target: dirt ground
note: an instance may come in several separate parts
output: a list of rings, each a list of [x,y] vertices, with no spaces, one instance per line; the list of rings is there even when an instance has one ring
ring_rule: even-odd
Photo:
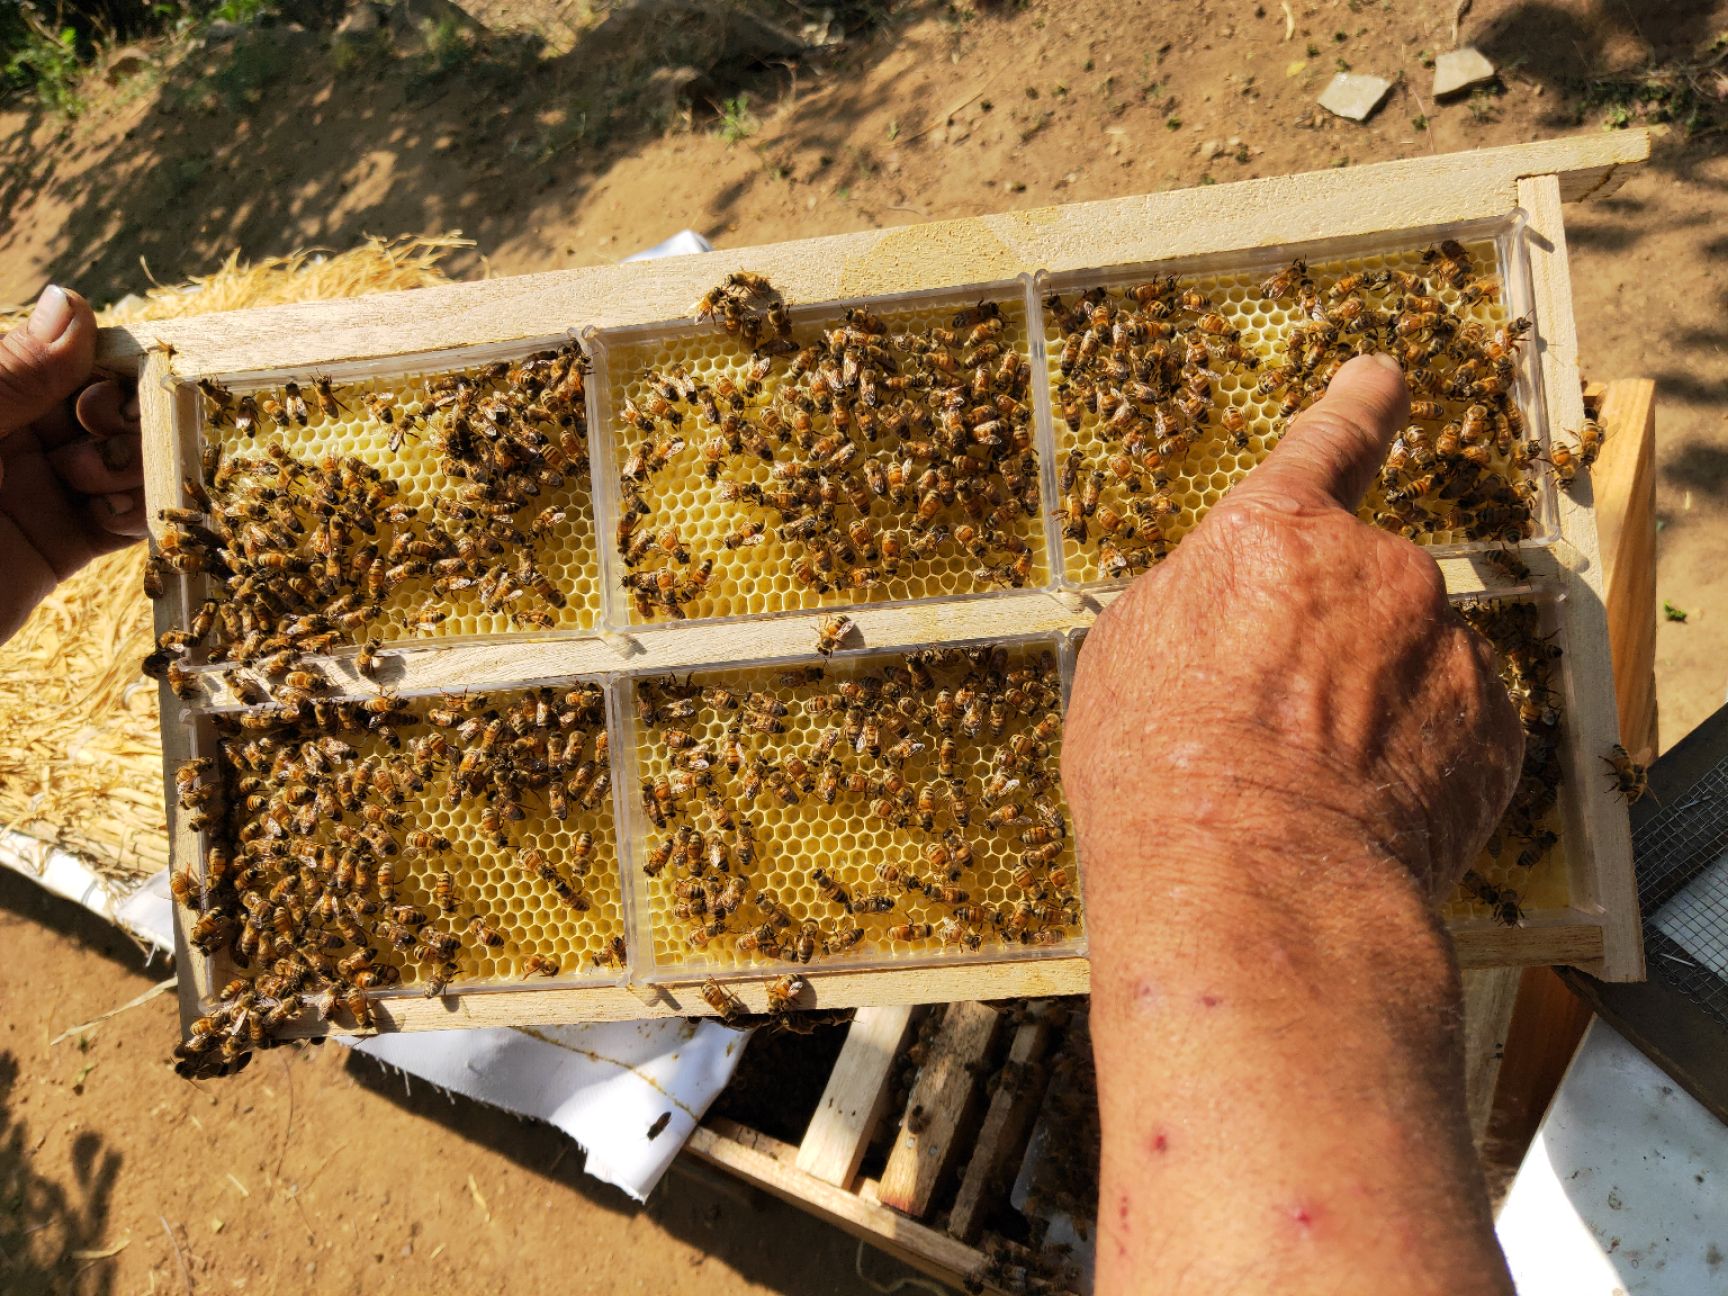
[[[761,68],[714,66],[679,25],[645,20],[605,46],[571,36],[581,4],[485,6],[538,25],[548,47],[502,38],[454,50],[334,46],[327,33],[263,29],[199,48],[150,51],[159,60],[103,89],[75,124],[32,111],[0,112],[0,300],[26,300],[50,277],[106,300],[211,268],[233,247],[252,257],[379,233],[461,231],[477,242],[463,273],[515,273],[607,261],[691,226],[724,247],[1602,130],[1603,108],[1583,106],[1580,89],[1607,72],[1693,57],[1728,27],[1728,4],[1478,0],[1461,28],[1503,71],[1498,89],[1442,105],[1429,101],[1422,54],[1451,47],[1455,3],[1294,2],[1290,38],[1278,3],[1119,4],[1096,0],[961,7],[931,1],[849,7],[866,20],[839,50]],[[496,1284],[523,1290],[865,1291],[842,1235],[683,1162],[644,1210],[591,1183],[561,1136],[399,1083],[335,1049],[269,1054],[233,1083],[191,1087],[165,1070],[173,1007],[164,996],[94,1031],[87,1051],[54,1035],[145,990],[154,978],[121,937],[0,877],[5,1041],[0,1047],[0,1271],[6,1291],[415,1290]],[[1567,211],[1584,366],[1591,377],[1652,376],[1659,382],[1659,595],[1689,614],[1659,627],[1657,673],[1663,744],[1670,745],[1723,702],[1728,656],[1728,353],[1728,162],[1721,136],[1671,133],[1616,196]],[[1339,64],[1406,80],[1367,126],[1330,119],[1312,100]],[[748,96],[723,121],[644,91],[657,67],[696,65],[714,102]],[[866,1268],[878,1280],[904,1272],[870,1254]],[[110,1259],[75,1258],[126,1242]]]

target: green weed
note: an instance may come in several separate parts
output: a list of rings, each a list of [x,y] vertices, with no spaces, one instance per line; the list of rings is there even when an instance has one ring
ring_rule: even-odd
[[[735,97],[722,102],[716,130],[727,143],[735,144],[755,134],[760,124],[757,118],[749,111],[749,95],[742,93]]]

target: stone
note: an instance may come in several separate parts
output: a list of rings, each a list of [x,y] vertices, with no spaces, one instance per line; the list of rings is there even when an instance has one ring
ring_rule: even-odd
[[[1494,79],[1497,74],[1494,64],[1475,47],[1466,47],[1441,53],[1435,60],[1433,94],[1437,99],[1454,94]]]
[[[1366,74],[1339,72],[1332,80],[1318,98],[1319,105],[1334,114],[1358,122],[1365,121],[1380,105],[1392,87],[1392,82],[1384,78]]]
[[[1225,146],[1218,139],[1209,139],[1202,144],[1200,152],[1204,159],[1213,160],[1225,151]]]

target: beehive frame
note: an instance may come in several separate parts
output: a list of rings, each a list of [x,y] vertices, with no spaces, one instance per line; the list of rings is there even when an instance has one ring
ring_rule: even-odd
[[[739,266],[767,275],[791,303],[805,305],[922,293],[966,285],[1234,255],[1256,263],[1271,249],[1408,237],[1520,216],[1528,250],[1530,299],[1549,428],[1576,428],[1584,421],[1561,203],[1612,191],[1624,169],[1648,157],[1648,135],[1626,132],[827,238],[633,265],[600,267],[339,302],[287,306],[104,331],[99,358],[111,371],[139,373],[149,511],[176,503],[199,416],[195,379],[254,384],[284,375],[435,371],[581,334],[604,348],[608,332],[683,319],[698,296]],[[780,663],[809,655],[820,609],[770,617],[585,634],[569,632],[404,643],[391,657],[385,683],[405,694],[492,688],[570,677],[627,677],[743,662]],[[1452,924],[1462,966],[1574,965],[1611,980],[1641,976],[1642,956],[1625,810],[1604,779],[1577,788],[1566,907],[1538,911],[1514,929],[1478,917]],[[1522,552],[1534,584],[1551,595],[1568,643],[1569,739],[1575,769],[1612,747],[1617,735],[1590,488],[1555,495],[1555,540]],[[390,997],[375,1004],[379,1029],[424,1029],[710,1013],[692,982],[618,980],[608,985],[460,988],[437,998]],[[885,602],[852,609],[859,642],[871,650],[1082,631],[1116,592],[1050,585],[946,602]],[[918,967],[812,968],[813,1001],[823,1007],[1071,994],[1088,989],[1088,963],[1080,952],[1053,957]],[[164,686],[161,706],[172,859],[198,860],[198,837],[174,806],[173,771],[192,753],[193,717]],[[1505,591],[1506,579],[1470,553],[1440,560],[1453,595]],[[212,968],[180,933],[182,1013],[189,1022],[212,987]],[[324,663],[345,694],[372,693],[347,655]],[[731,987],[753,1012],[766,1008],[765,975],[737,979]],[[172,597],[158,602],[159,630],[184,613]]]

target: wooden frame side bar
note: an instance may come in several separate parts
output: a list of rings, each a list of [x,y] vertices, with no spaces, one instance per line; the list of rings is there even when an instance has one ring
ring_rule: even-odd
[[[1573,692],[1567,718],[1584,768],[1574,772],[1593,868],[1588,876],[1573,875],[1573,903],[1601,914],[1604,945],[1602,959],[1583,968],[1606,981],[1638,980],[1643,977],[1643,944],[1627,806],[1613,792],[1604,767],[1591,771],[1592,758],[1603,760],[1620,740],[1603,575],[1589,476],[1581,473],[1571,489],[1558,492],[1562,543],[1557,555],[1568,569],[1560,611],[1571,656],[1569,671]],[[1585,420],[1560,184],[1554,175],[1518,181],[1518,202],[1527,215],[1534,306],[1543,331],[1538,341],[1552,437],[1574,436]]]

